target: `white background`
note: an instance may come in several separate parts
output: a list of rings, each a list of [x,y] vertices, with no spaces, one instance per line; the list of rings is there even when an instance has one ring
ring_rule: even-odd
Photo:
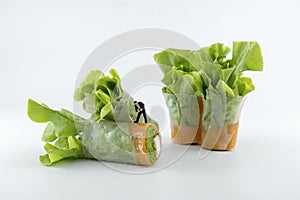
[[[300,5],[297,0],[275,1],[223,1],[219,0],[205,1],[161,1],[122,0],[100,1],[66,1],[0,0],[0,135],[0,199],[114,199],[118,198],[139,199],[222,199],[300,199],[300,153],[299,149],[300,133],[299,57],[300,35],[299,21]],[[222,42],[230,46],[233,40],[254,40],[259,42],[262,48],[265,64],[264,72],[251,74],[257,89],[249,95],[242,116],[237,148],[232,152],[214,152],[201,161],[197,159],[198,147],[193,147],[173,165],[154,173],[138,175],[126,174],[112,170],[94,161],[76,161],[64,163],[51,167],[42,167],[38,160],[38,155],[43,153],[41,137],[44,125],[34,124],[26,117],[26,104],[29,97],[48,104],[55,108],[63,107],[72,110],[73,103],[72,98],[77,73],[85,59],[98,45],[117,34],[134,29],[147,27],[168,29],[184,34],[203,46],[216,42]]]

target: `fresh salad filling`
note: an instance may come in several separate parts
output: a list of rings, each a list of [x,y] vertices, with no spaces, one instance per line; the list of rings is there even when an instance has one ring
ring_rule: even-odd
[[[152,126],[148,126],[146,132],[146,148],[148,156],[149,159],[151,163],[152,163],[156,162],[157,154],[157,150],[155,141],[155,137],[157,137],[158,133],[154,125],[150,125]]]

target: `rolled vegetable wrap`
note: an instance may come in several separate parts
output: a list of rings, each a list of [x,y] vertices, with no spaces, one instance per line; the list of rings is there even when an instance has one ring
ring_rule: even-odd
[[[148,166],[154,164],[157,160],[160,154],[161,146],[161,138],[157,123],[148,116],[149,123],[132,123],[132,117],[135,113],[132,97],[122,89],[119,76],[115,70],[110,70],[111,77],[105,75],[100,71],[91,71],[86,77],[75,92],[74,99],[83,102],[83,109],[91,115],[89,119],[85,119],[67,110],[63,109],[59,111],[51,109],[47,105],[38,103],[31,99],[28,100],[28,105],[27,112],[30,119],[35,122],[44,123],[48,123],[46,128],[41,139],[46,143],[44,147],[47,154],[40,156],[40,160],[43,165],[50,165],[61,160],[70,158],[75,159],[83,158],[139,165],[144,165]]]
[[[44,148],[48,154],[40,156],[40,160],[43,165],[51,165],[56,162],[67,158],[78,159],[82,158],[125,163],[129,164],[144,165],[148,166],[154,164],[157,160],[160,154],[161,146],[161,137],[156,124],[148,123],[131,123],[121,122],[119,123],[107,120],[102,120],[98,122],[92,122],[77,116],[66,110],[62,109],[61,111],[53,110],[44,104],[40,104],[30,99],[28,101],[28,115],[32,121],[48,124],[43,134],[42,140],[46,143]]]
[[[202,116],[203,108],[202,97],[203,89],[201,75],[197,72],[192,70],[196,70],[182,58],[180,63],[180,57],[176,54],[184,53],[184,49],[179,51],[174,49],[168,49],[155,55],[155,59],[164,73],[165,73],[164,77],[162,81],[166,86],[162,90],[169,111],[171,126],[171,134],[172,142],[179,144],[201,144],[202,134]],[[165,62],[170,60],[173,62]],[[178,66],[174,65],[178,62]]]

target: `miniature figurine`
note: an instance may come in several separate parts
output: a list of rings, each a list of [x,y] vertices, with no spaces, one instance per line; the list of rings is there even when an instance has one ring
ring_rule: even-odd
[[[134,100],[135,110],[138,114],[137,115],[136,121],[135,119],[134,123],[138,123],[141,115],[142,113],[143,115],[145,123],[147,123],[147,117],[144,103],[135,101]]]

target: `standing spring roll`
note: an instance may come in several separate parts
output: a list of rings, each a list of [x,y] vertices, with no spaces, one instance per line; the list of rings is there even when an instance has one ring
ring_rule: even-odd
[[[202,77],[195,65],[193,57],[196,56],[193,51],[188,50],[172,49],[171,48],[154,55],[154,58],[160,68],[164,74],[162,81],[166,86],[161,89],[164,95],[169,112],[171,124],[171,134],[172,142],[178,144],[201,144],[202,136],[202,121],[203,105],[202,98],[204,91],[204,85]]]

